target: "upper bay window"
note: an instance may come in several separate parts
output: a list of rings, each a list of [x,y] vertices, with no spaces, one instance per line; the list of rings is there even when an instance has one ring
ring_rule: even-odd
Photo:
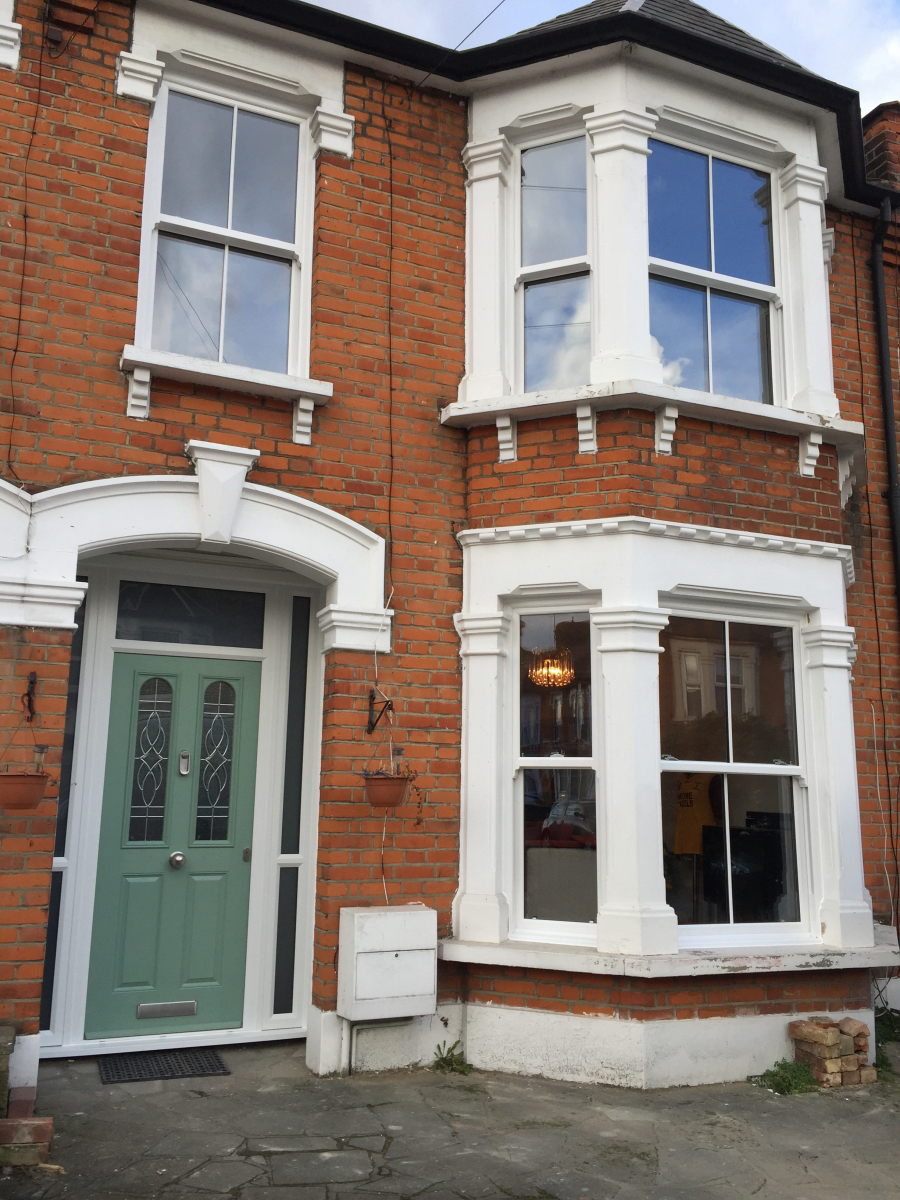
[[[288,372],[291,353],[292,299],[296,289],[298,254],[298,185],[300,124],[243,107],[171,90],[168,94],[157,234],[151,339],[153,348],[193,358],[282,373]]]
[[[524,385],[526,392],[580,385],[589,381],[591,349],[591,306],[588,249],[587,159],[586,138],[577,137],[521,151],[521,267],[518,280],[524,285]]]
[[[768,173],[650,138],[648,172],[651,336],[668,384],[759,403],[772,403],[770,332],[770,308],[774,294],[771,183]]]

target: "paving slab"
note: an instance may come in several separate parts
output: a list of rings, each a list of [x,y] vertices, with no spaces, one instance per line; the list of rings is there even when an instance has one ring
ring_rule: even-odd
[[[273,1155],[271,1159],[271,1174],[274,1185],[333,1184],[367,1180],[375,1172],[368,1154],[360,1150],[346,1150]]]

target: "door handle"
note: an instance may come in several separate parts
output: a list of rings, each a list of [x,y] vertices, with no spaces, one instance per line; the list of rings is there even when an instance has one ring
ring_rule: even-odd
[[[244,862],[250,862],[251,858],[251,847],[245,847],[242,854],[242,858]]]
[[[182,852],[172,852],[169,857],[169,864],[174,869],[180,869],[184,864],[186,860],[186,855]]]
[[[179,755],[178,769],[180,775],[185,776],[189,774],[190,770],[190,753],[186,751],[182,751]]]

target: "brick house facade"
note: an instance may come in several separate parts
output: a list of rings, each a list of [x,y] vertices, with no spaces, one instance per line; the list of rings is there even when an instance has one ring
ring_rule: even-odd
[[[898,616],[871,257],[883,199],[897,200],[900,109],[882,104],[860,130],[854,99],[717,20],[698,32],[647,0],[640,14],[597,3],[582,18],[459,56],[303,5],[274,3],[253,20],[238,5],[99,0],[44,6],[19,0],[3,24],[7,213],[3,226],[2,556],[2,769],[32,770],[38,746],[51,781],[38,808],[2,811],[0,1017],[19,1032],[12,1086],[34,1088],[38,1056],[307,1036],[309,1065],[325,1074],[347,1066],[348,1028],[336,1009],[340,910],[422,902],[439,913],[438,1013],[357,1030],[355,1068],[429,1061],[435,1041],[459,1036],[476,1066],[647,1086],[740,1078],[782,1056],[788,1013],[871,1011],[871,978],[895,967]],[[680,621],[790,632],[800,698],[787,701],[804,748],[759,770],[789,797],[764,827],[795,865],[795,913],[740,925],[728,883],[725,920],[677,923],[663,875],[660,785],[658,738],[659,640]],[[647,139],[778,178],[774,284],[742,283],[731,297],[768,314],[771,390],[764,405],[670,382],[647,348]],[[225,838],[119,837],[123,797],[134,818],[140,738],[148,720],[167,721],[158,804],[198,804],[176,791],[217,718],[241,727],[240,762],[257,764],[244,822],[250,845]],[[596,739],[570,766],[516,760],[518,623],[550,613],[591,627],[588,691],[564,693],[573,713],[585,694]],[[546,788],[592,771],[595,919],[560,919],[525,889],[523,863],[582,881],[585,844],[522,844],[523,785],[540,775]],[[176,255],[227,254],[230,270],[290,272],[282,365],[235,364],[226,347],[245,294],[219,283],[218,331],[201,294],[155,265],[162,238]],[[516,267],[524,154],[585,140],[588,250]],[[527,389],[522,307],[543,283],[593,286],[590,376]],[[184,209],[166,208],[179,128],[227,113],[226,217],[192,216],[203,197],[184,184]],[[291,234],[259,233],[272,213],[241,164],[256,139],[293,137],[298,166]],[[761,685],[734,681],[762,659],[703,649],[729,697],[702,703],[705,715],[761,711]],[[366,804],[360,773],[391,760],[392,740],[418,778],[404,805],[389,813]],[[199,710],[189,752],[174,743],[182,688],[206,686],[218,670],[238,707]],[[258,633],[201,636],[228,593],[266,597]],[[651,277],[722,297],[729,280],[652,256]],[[890,354],[900,341],[896,219],[883,237]],[[700,853],[665,853],[669,892],[679,856],[712,906],[713,835]],[[170,881],[229,878],[220,898],[172,900]],[[180,698],[145,720],[141,687],[160,681]],[[274,301],[252,336],[269,345],[282,314]],[[369,692],[394,709],[367,735]],[[194,875],[191,855],[234,853]],[[602,237],[617,212],[629,214],[622,237]],[[158,948],[181,938],[180,967]],[[203,1016],[212,988],[223,991],[215,1017]],[[172,603],[193,614],[173,633]],[[35,671],[33,722],[22,702]],[[186,848],[188,873],[168,858]]]

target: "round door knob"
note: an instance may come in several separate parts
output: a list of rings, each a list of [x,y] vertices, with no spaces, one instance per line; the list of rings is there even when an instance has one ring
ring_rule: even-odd
[[[186,855],[182,852],[173,852],[169,857],[169,863],[172,868],[177,869],[182,867],[186,860]]]

